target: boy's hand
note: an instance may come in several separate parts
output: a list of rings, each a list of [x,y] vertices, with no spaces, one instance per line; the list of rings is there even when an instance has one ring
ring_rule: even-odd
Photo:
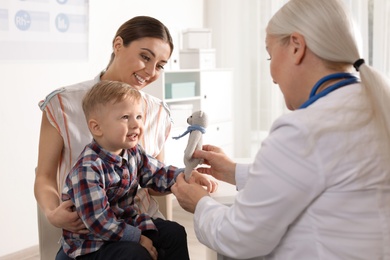
[[[216,191],[218,187],[218,183],[214,180],[211,179],[195,170],[193,170],[192,173],[191,177],[189,181],[190,182],[194,182],[198,184],[206,187],[208,192],[211,193],[212,193]]]
[[[152,240],[151,240],[147,237],[143,235],[141,235],[140,242],[141,245],[148,251],[151,256],[153,260],[157,260],[158,254],[156,249],[153,245]]]

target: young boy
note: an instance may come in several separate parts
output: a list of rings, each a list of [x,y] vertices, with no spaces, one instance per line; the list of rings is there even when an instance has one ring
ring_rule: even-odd
[[[78,234],[63,230],[62,246],[64,250],[69,257],[80,259],[189,259],[185,229],[175,222],[159,219],[152,219],[144,213],[140,214],[134,200],[139,185],[159,191],[168,193],[176,178],[183,169],[179,169],[173,166],[166,166],[154,158],[146,154],[138,142],[143,133],[143,116],[141,94],[135,89],[124,83],[112,81],[101,81],[91,88],[83,100],[83,108],[89,129],[93,137],[93,141],[85,147],[67,178],[62,195],[62,201],[71,199],[75,208],[90,234]],[[205,186],[212,192],[216,188],[216,184],[194,170],[194,177],[195,181]]]

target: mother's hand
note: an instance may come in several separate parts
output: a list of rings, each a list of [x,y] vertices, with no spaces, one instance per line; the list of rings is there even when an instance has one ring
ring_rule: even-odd
[[[71,200],[63,202],[54,210],[47,214],[47,217],[50,223],[55,226],[75,233],[83,234],[87,234],[90,232],[86,228],[84,224],[78,215],[76,211],[73,211],[74,205]]]
[[[176,182],[171,188],[171,190],[176,197],[179,203],[182,208],[189,212],[194,213],[196,206],[200,199],[205,196],[209,196],[209,194],[205,188],[195,182],[194,178],[190,178],[189,183],[185,181],[183,172],[176,178]]]

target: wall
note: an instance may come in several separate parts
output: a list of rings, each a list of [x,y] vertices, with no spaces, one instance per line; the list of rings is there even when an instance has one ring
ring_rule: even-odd
[[[288,0],[272,0],[267,1],[261,0],[244,1],[236,0],[206,0],[205,5],[205,26],[213,29],[213,44],[217,51],[217,66],[234,68],[234,87],[233,91],[234,101],[234,131],[235,157],[253,158],[257,152],[274,119],[280,116],[284,111],[284,100],[278,87],[272,81],[269,71],[269,56],[265,48],[265,29],[269,19],[275,10]]]
[[[1,200],[0,229],[2,234],[0,250],[0,257],[38,244],[38,236],[36,212],[36,204],[33,192],[34,176],[34,169],[36,165],[41,114],[37,104],[42,99],[55,88],[65,85],[92,78],[102,69],[106,66],[111,52],[111,42],[116,30],[123,22],[136,15],[150,15],[159,19],[167,25],[173,33],[183,28],[203,27],[203,0],[167,0],[163,1],[157,0],[132,1],[126,0],[111,0],[109,1],[90,1],[90,16],[89,27],[90,33],[89,60],[83,62],[58,60],[49,62],[44,60],[34,61],[25,60],[21,61],[5,61],[0,59],[0,123],[1,127],[0,144],[0,155],[1,173],[0,192]]]

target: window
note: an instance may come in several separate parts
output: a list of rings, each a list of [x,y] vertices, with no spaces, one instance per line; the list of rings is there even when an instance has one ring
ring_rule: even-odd
[[[260,146],[262,141],[267,134],[273,121],[282,114],[288,112],[285,107],[283,97],[277,85],[273,84],[269,72],[268,55],[265,50],[265,28],[269,19],[287,0],[255,0],[251,1],[231,0],[206,0],[205,5],[205,27],[211,28],[213,32],[213,46],[217,51],[217,67],[223,67],[234,68],[234,95],[235,99],[234,104],[235,145],[236,157],[253,157]],[[378,69],[386,73],[390,78],[390,0],[344,0],[352,12],[362,35],[362,58]]]

